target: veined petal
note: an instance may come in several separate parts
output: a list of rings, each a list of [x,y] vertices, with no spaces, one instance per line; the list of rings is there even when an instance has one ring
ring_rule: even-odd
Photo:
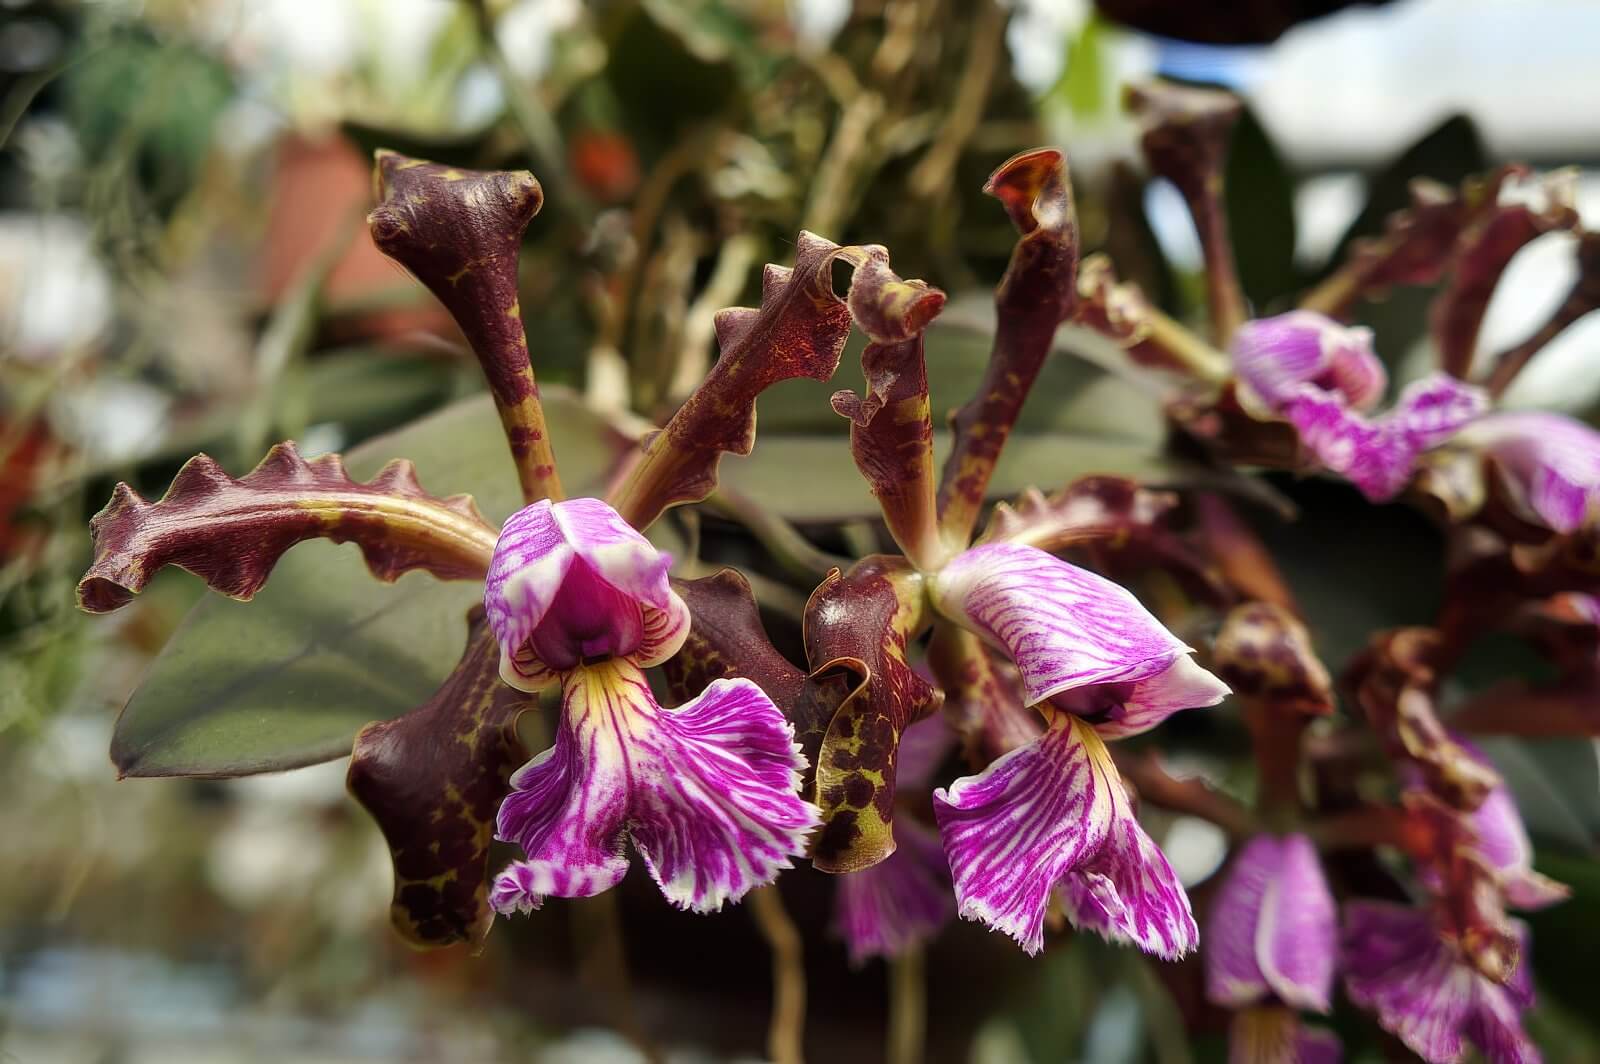
[[[500,533],[486,582],[484,603],[502,651],[502,675],[506,682],[531,692],[554,681],[558,674],[601,656],[634,656],[644,665],[658,664],[676,652],[688,635],[689,611],[668,584],[667,573],[671,561],[599,499],[578,498],[556,503],[541,501],[513,514]]]
[[[793,727],[758,686],[746,679],[717,679],[695,700],[673,710],[659,710],[655,728],[636,733],[632,812],[634,841],[651,873],[668,899],[678,906],[700,912],[713,911],[772,880],[806,850],[807,837],[821,821],[817,808],[797,795],[806,762],[793,738]]]
[[[1256,940],[1263,905],[1270,884],[1276,879],[1282,860],[1282,843],[1276,836],[1261,834],[1250,839],[1237,853],[1215,897],[1207,921],[1205,959],[1206,997],[1215,1004],[1235,1008],[1264,999],[1270,991],[1257,957]]]
[[[1540,1056],[1521,1028],[1520,1015],[1532,1002],[1532,985],[1527,973],[1525,928],[1517,927],[1524,946],[1517,971],[1508,985],[1499,985],[1474,970],[1457,948],[1441,936],[1426,912],[1386,902],[1360,901],[1347,904],[1343,953],[1346,990],[1354,1003],[1375,1013],[1381,1025],[1431,1064],[1451,1064],[1464,1058],[1467,1041],[1474,1042],[1492,1064],[1520,1064],[1539,1061]]]
[[[1140,734],[1158,725],[1175,713],[1187,709],[1216,705],[1229,694],[1230,688],[1216,676],[1198,664],[1187,652],[1173,659],[1166,669],[1146,679],[1123,685],[1109,685],[1087,716],[1097,733],[1104,739],[1115,740]],[[1053,702],[1071,709],[1072,691],[1056,696]]]
[[[1187,895],[1163,854],[1140,825],[1104,745],[1090,748],[1090,759],[1103,758],[1102,771],[1111,805],[1111,824],[1100,850],[1066,873],[1060,895],[1068,920],[1076,927],[1097,932],[1109,941],[1125,942],[1171,961],[1193,951],[1200,938]]]
[[[1337,393],[1355,410],[1370,409],[1382,396],[1387,384],[1386,372],[1372,349],[1372,331],[1364,327],[1349,327],[1313,311],[1298,310],[1244,323],[1234,335],[1231,348],[1235,372],[1263,402],[1274,409],[1293,394],[1301,384],[1312,383],[1321,390]]]
[[[1307,385],[1288,397],[1280,407],[1280,415],[1297,427],[1303,444],[1324,467],[1347,478],[1370,499],[1381,502],[1399,493],[1410,479],[1420,453],[1444,441],[1488,408],[1483,391],[1441,373],[1410,384],[1392,411],[1373,421],[1348,408],[1341,396]]]
[[[1510,789],[1503,784],[1490,790],[1478,809],[1471,814],[1480,853],[1499,874],[1507,903],[1512,907],[1531,911],[1548,907],[1566,899],[1571,893],[1569,887],[1535,872],[1532,866],[1533,848]],[[1477,751],[1468,744],[1462,743],[1476,756]]]
[[[1011,935],[1032,955],[1042,949],[1044,916],[1054,888],[1073,867],[1100,848],[1112,826],[1114,794],[1122,789],[1101,739],[1069,713],[1055,713],[1043,736],[996,759],[978,776],[961,778],[933,795],[936,818],[953,875],[960,915]]]
[[[1330,1006],[1337,941],[1337,917],[1336,904],[1311,841],[1303,834],[1292,834],[1280,840],[1278,870],[1267,885],[1254,943],[1264,979],[1280,999],[1297,1008],[1326,1013]]]
[[[834,930],[846,943],[852,965],[860,965],[873,956],[895,957],[933,937],[955,914],[956,906],[948,863],[938,835],[906,815],[897,819],[895,831],[897,849],[887,858],[872,867],[839,875],[833,922]]]
[[[1578,529],[1593,512],[1600,497],[1600,433],[1582,423],[1562,415],[1531,412],[1496,413],[1478,421],[1462,434],[1460,441],[1490,453],[1511,495],[1528,513],[1556,532],[1569,533]]]
[[[1124,588],[1098,575],[1062,561],[1032,546],[993,542],[964,551],[942,569],[932,583],[933,598],[939,610],[1008,652],[1023,676],[1026,700],[1033,705],[1066,690],[1100,684],[1135,684],[1162,676],[1187,649]],[[1211,701],[1221,700],[1223,687]]]
[[[678,906],[708,912],[772,879],[805,849],[806,837],[817,822],[817,811],[796,794],[804,761],[793,741],[792,728],[757,686],[745,680],[716,680],[696,699],[671,711],[656,704],[639,666],[622,658],[576,669],[564,677],[564,706],[556,744],[517,772],[499,816],[499,838],[522,846],[526,857],[498,877],[493,896],[506,912],[536,907],[545,895],[586,896],[612,887],[627,872],[626,843],[630,835],[664,894]]]

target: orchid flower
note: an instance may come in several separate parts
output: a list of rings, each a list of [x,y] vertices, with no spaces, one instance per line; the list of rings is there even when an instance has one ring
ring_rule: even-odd
[[[758,686],[746,679],[717,679],[696,699],[672,710],[658,706],[642,670],[673,656],[688,636],[689,611],[667,582],[668,559],[599,499],[532,504],[511,517],[499,535],[486,583],[485,606],[500,649],[500,675],[508,684],[531,693],[559,683],[563,702],[555,744],[518,770],[498,814],[498,838],[519,845],[525,856],[496,877],[490,902],[501,914],[536,909],[546,896],[585,897],[614,887],[627,872],[626,844],[630,839],[665,896],[679,907],[709,912],[773,878],[804,850],[818,811],[796,794],[806,762],[794,742],[792,726]]]
[[[1457,441],[1471,449],[1483,451],[1492,459],[1510,500],[1524,516],[1560,533],[1572,533],[1594,518],[1600,506],[1600,433],[1580,422],[1562,415],[1538,412],[1499,412],[1480,419],[1461,433]]]
[[[1207,925],[1208,946],[1205,950],[1207,997],[1216,1004],[1237,1008],[1273,998],[1295,1008],[1326,1013],[1330,1007],[1337,936],[1336,906],[1311,839],[1301,833],[1280,837],[1264,834],[1255,836],[1240,850],[1219,890]]]
[[[1465,1058],[1467,1041],[1475,1045],[1492,1064],[1527,1064],[1541,1058],[1521,1027],[1521,1015],[1533,1002],[1533,988],[1527,954],[1526,927],[1513,925],[1522,942],[1519,961],[1508,982],[1500,985],[1477,970],[1454,941],[1440,931],[1426,911],[1388,902],[1357,901],[1346,904],[1342,959],[1347,993],[1357,1005],[1372,1010],[1382,1025],[1430,1064],[1452,1064]]]
[[[1031,954],[1041,949],[1045,912],[1057,894],[1072,924],[1172,959],[1191,950],[1199,939],[1186,894],[1160,850],[1141,828],[1104,741],[1146,732],[1180,709],[1216,704],[1228,693],[1222,682],[1193,662],[1188,649],[1121,586],[1030,546],[995,542],[967,549],[941,568],[931,583],[932,602],[942,614],[1004,651],[1021,673],[1027,703],[1036,706],[1046,719],[1045,734],[997,759],[977,776],[965,777],[934,793],[935,811],[954,876],[960,914],[1012,935]]]
[[[1233,338],[1232,354],[1244,404],[1294,425],[1304,446],[1322,466],[1345,477],[1374,502],[1396,496],[1410,480],[1418,455],[1446,440],[1487,409],[1487,399],[1482,390],[1439,372],[1408,385],[1389,412],[1375,417],[1368,416],[1386,388],[1386,373],[1372,349],[1370,329],[1346,327],[1313,311],[1300,310],[1243,324]]]

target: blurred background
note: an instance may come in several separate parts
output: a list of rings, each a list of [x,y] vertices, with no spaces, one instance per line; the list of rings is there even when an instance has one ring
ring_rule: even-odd
[[[1158,74],[1233,87],[1248,103],[1228,173],[1233,232],[1247,293],[1268,312],[1317,276],[1353,235],[1375,231],[1418,174],[1452,182],[1502,160],[1579,167],[1579,206],[1590,228],[1600,224],[1600,6],[1584,0],[1273,0],[1210,4],[1171,0],[471,0],[0,0],[0,840],[0,1061],[641,1060],[617,1029],[644,1029],[676,1060],[757,1059],[769,1008],[767,948],[744,910],[700,918],[667,910],[640,874],[620,890],[632,992],[623,1004],[581,904],[494,930],[484,955],[412,952],[389,932],[390,865],[380,834],[343,793],[344,763],[232,781],[117,779],[106,753],[114,719],[202,588],[184,573],[167,573],[127,611],[96,619],[75,613],[72,589],[88,558],[87,522],[119,479],[157,496],[186,457],[205,450],[238,475],[283,437],[310,453],[349,449],[482,389],[477,369],[447,314],[367,239],[371,151],[380,145],[468,167],[532,167],[547,192],[524,249],[521,303],[539,377],[555,394],[558,454],[605,447],[586,417],[669,412],[709,365],[713,311],[757,298],[760,263],[789,261],[797,230],[889,246],[898,273],[926,278],[954,296],[929,345],[936,409],[961,403],[983,365],[991,294],[1015,239],[1003,211],[979,192],[987,173],[1016,150],[1062,144],[1075,170],[1085,239],[1180,317],[1202,309],[1198,245],[1177,191],[1144,176],[1120,97],[1124,83]],[[969,924],[950,930],[929,956],[930,1057],[990,1062],[1222,1060],[1223,1031],[1191,1044],[1177,1019],[1195,1002],[1133,955],[1081,940],[1033,961]],[[756,456],[727,464],[732,483],[793,520],[845,538],[871,512],[821,388],[802,382],[764,397]],[[1052,362],[1002,487],[1061,483],[1075,472],[1139,470],[1160,432],[1159,407],[1105,404],[1120,385]],[[807,951],[815,1059],[878,1060],[888,986],[881,962],[852,970],[826,927],[831,884],[806,867],[783,881]],[[1496,750],[1540,842],[1592,855],[1600,825],[1600,771],[1591,747]],[[1495,350],[1531,332],[1572,283],[1571,237],[1563,233],[1526,248],[1496,295],[1481,344]],[[1600,323],[1589,319],[1562,336],[1518,382],[1508,401],[1594,415]],[[1364,314],[1399,377],[1427,362],[1422,292],[1401,292]],[[1429,605],[1378,588],[1372,616],[1333,609],[1322,647],[1336,665],[1372,623],[1426,619]],[[1207,824],[1167,823],[1165,844],[1188,883],[1203,884],[1225,849]],[[1535,1017],[1583,1059],[1582,978]],[[1393,514],[1374,536],[1436,568],[1421,522]],[[1547,918],[1581,928],[1596,909],[1588,865],[1551,871],[1579,885],[1580,899]],[[424,695],[460,649],[455,627],[418,654]],[[334,730],[404,709],[411,686],[372,706],[329,708]],[[1228,783],[1228,760],[1200,741],[1183,766]],[[1307,579],[1349,590],[1361,560],[1337,557]],[[1316,488],[1297,500],[1309,514],[1343,513],[1344,489]],[[776,582],[763,600],[781,637],[796,594]],[[695,536],[732,535],[709,518]],[[430,490],[473,490],[424,475]]]

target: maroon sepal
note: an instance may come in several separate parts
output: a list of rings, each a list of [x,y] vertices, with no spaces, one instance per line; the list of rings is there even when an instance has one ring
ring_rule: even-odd
[[[351,480],[338,454],[303,460],[291,442],[276,444],[256,468],[241,478],[230,477],[212,458],[200,454],[184,465],[161,500],[151,504],[125,484],[118,484],[108,505],[90,521],[96,555],[76,590],[80,608],[99,614],[125,606],[163,566],[176,565],[202,578],[213,591],[246,601],[264,585],[279,558],[293,545],[314,538],[357,543],[373,576],[389,582],[412,570],[424,570],[442,579],[472,579],[484,576],[497,536],[467,494],[440,498],[423,491],[410,461],[395,460],[365,484]]]
[[[806,749],[815,768],[814,799],[822,810],[823,826],[813,845],[812,864],[827,872],[849,872],[874,865],[895,851],[892,829],[898,739],[908,725],[939,708],[943,695],[913,670],[907,658],[909,645],[926,624],[929,615],[921,576],[902,558],[881,555],[864,558],[843,575],[835,569],[813,593],[805,610],[804,635],[811,670],[807,685],[827,694],[805,708],[814,715],[832,699],[838,701],[814,751]]]
[[[390,846],[395,882],[390,918],[399,934],[416,947],[438,947],[460,942],[481,944],[494,918],[487,902],[487,863],[498,807],[509,788],[508,777],[529,756],[515,735],[516,718],[538,700],[503,683],[498,676],[500,650],[479,606],[469,614],[469,637],[461,661],[429,701],[401,717],[367,725],[357,737],[347,777],[349,791],[376,820]]]
[[[709,576],[691,580],[672,580],[673,588],[690,609],[691,629],[682,649],[662,666],[672,694],[679,703],[697,696],[715,679],[742,677],[756,683],[791,720],[806,682],[806,672],[790,662],[769,640],[748,581],[735,569],[725,568]]]

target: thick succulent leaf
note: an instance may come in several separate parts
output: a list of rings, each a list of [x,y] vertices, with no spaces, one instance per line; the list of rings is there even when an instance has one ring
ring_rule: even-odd
[[[1058,327],[1071,316],[1077,299],[1078,227],[1065,157],[1056,149],[1039,149],[1014,156],[992,174],[984,190],[1000,199],[1021,235],[995,296],[997,320],[991,357],[975,395],[953,416],[954,443],[942,470],[938,501],[945,538],[953,545],[964,545],[975,524],[999,456],[1050,350]]]
[[[465,638],[464,612],[483,597],[477,582],[440,582],[422,574],[409,574],[393,584],[376,583],[347,547],[309,541],[285,555],[268,583],[249,604],[209,595],[193,608],[155,661],[119,718],[112,739],[112,758],[121,774],[135,776],[232,776],[304,766],[348,754],[356,732],[370,721],[394,717],[426,701],[455,666]],[[346,458],[354,477],[371,476],[398,454],[413,458],[421,481],[468,489],[491,519],[500,520],[521,505],[518,482],[504,458],[504,441],[489,395],[460,401],[435,415],[353,449]],[[569,482],[586,494],[598,491],[632,443],[568,394],[546,396],[547,413],[564,442]]]
[[[864,397],[844,390],[831,397],[834,410],[851,421],[850,446],[857,466],[879,504],[889,530],[908,557],[925,567],[937,564],[943,554],[938,547],[930,401],[922,329],[944,304],[944,294],[918,282],[902,283],[881,263],[872,262],[861,268],[851,294],[853,305],[862,291],[862,301],[876,316],[907,301],[915,304],[916,335],[896,342],[869,342],[862,355],[862,367],[868,387]]]
[[[805,644],[812,669],[807,685],[839,698],[814,751],[810,745],[816,734],[797,721],[797,734],[815,768],[814,800],[821,807],[824,824],[813,846],[812,863],[827,872],[849,872],[876,864],[895,850],[892,829],[899,736],[910,724],[938,708],[942,695],[910,667],[907,648],[926,622],[926,599],[921,576],[902,559],[877,555],[861,561],[847,573],[832,572],[810,597],[804,617]],[[815,703],[801,708],[818,724],[816,704],[832,705],[813,690],[801,698]]]
[[[509,790],[509,776],[528,756],[515,734],[515,719],[537,699],[499,681],[499,649],[479,607],[473,609],[466,648],[454,671],[427,702],[400,717],[367,725],[356,739],[348,774],[348,788],[379,824],[392,853],[395,886],[390,916],[398,933],[415,946],[430,947],[483,940],[494,917],[487,900],[487,861],[500,801]]]
[[[1545,180],[1539,190],[1543,200],[1541,204],[1509,203],[1474,218],[1457,239],[1450,278],[1429,307],[1429,322],[1442,369],[1464,379],[1471,368],[1480,328],[1496,285],[1515,254],[1534,239],[1549,232],[1574,228],[1579,220],[1574,206],[1576,171],[1564,171]]]
[[[1243,110],[1227,156],[1223,185],[1229,236],[1235,251],[1240,286],[1255,308],[1270,307],[1298,287],[1294,257],[1296,241],[1295,182],[1282,155],[1253,111],[1248,107]]]
[[[395,459],[366,484],[352,480],[338,454],[304,460],[291,442],[277,444],[252,472],[233,479],[210,457],[202,454],[187,462],[159,502],[147,502],[125,483],[118,485],[109,504],[90,522],[96,556],[77,588],[79,606],[93,613],[110,612],[128,603],[161,568],[172,564],[200,576],[214,591],[247,601],[259,591],[286,550],[311,538],[358,545],[372,575],[390,583],[409,571],[422,570],[442,579],[477,579],[486,571],[496,534],[468,495],[438,498],[423,491],[411,462]]]
[[[837,369],[853,318],[874,341],[902,341],[919,332],[938,308],[927,287],[901,282],[887,270],[887,252],[879,246],[843,247],[803,230],[798,238],[794,268],[768,264],[764,270],[761,307],[724,309],[714,319],[720,355],[706,378],[660,431],[646,438],[632,472],[609,501],[634,527],[646,528],[670,505],[704,499],[715,486],[722,453],[750,454],[755,440],[757,395],[777,382],[798,377],[828,381]],[[832,266],[839,260],[858,267],[846,301],[832,290]],[[869,263],[883,268],[862,270]]]
[[[376,153],[376,179],[380,203],[368,217],[373,239],[378,248],[410,270],[449,310],[473,348],[487,377],[522,484],[524,502],[563,497],[550,437],[530,361],[518,294],[518,260],[523,232],[543,203],[543,191],[531,173],[463,170],[382,150]]]
[[[663,665],[673,697],[681,702],[699,695],[713,680],[742,677],[755,682],[791,721],[807,677],[771,644],[760,618],[759,609],[747,579],[734,569],[726,568],[705,578],[672,581],[672,588],[689,607],[691,619],[690,633],[681,650]]]

